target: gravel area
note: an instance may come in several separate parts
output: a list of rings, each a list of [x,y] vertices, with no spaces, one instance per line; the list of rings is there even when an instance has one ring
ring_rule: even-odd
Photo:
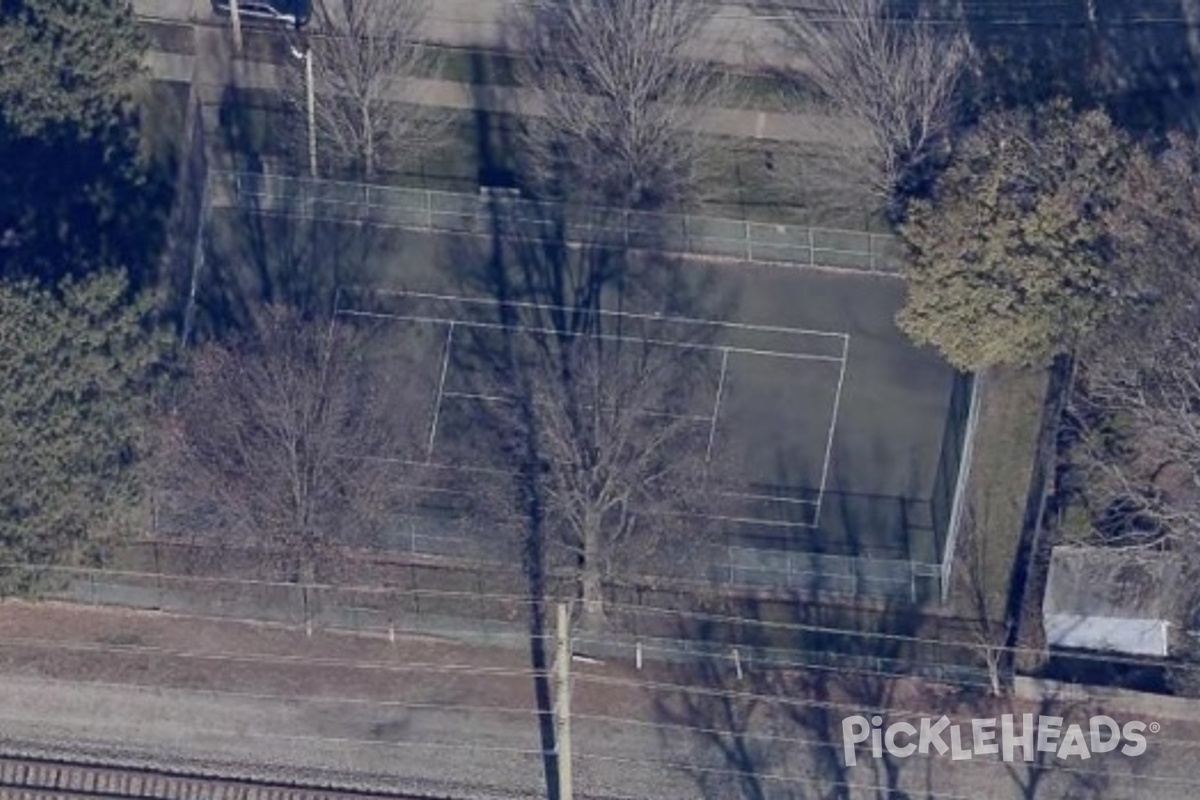
[[[6,750],[67,752],[106,758],[261,777],[286,777],[338,785],[449,793],[465,799],[543,797],[545,783],[535,683],[526,653],[467,646],[432,638],[388,639],[295,630],[277,626],[68,605],[8,602],[0,615],[0,738]],[[994,704],[921,684],[845,674],[741,675],[724,668],[650,665],[639,673],[630,665],[575,662],[572,734],[577,798],[805,798],[827,795],[837,780],[851,787],[845,798],[874,797],[882,785],[929,798],[1193,798],[1192,751],[1200,741],[1200,721],[1164,720],[1143,756],[1098,755],[1086,761],[1003,764],[985,756],[959,762],[942,755],[841,766],[840,719],[881,708],[890,721],[948,714],[956,720],[1027,711],[1058,714],[1082,722],[1098,708]]]

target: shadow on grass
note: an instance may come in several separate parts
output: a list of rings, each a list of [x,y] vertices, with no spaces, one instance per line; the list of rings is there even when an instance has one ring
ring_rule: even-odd
[[[99,130],[80,130],[70,125],[58,125],[36,136],[21,136],[12,131],[0,129],[0,153],[4,166],[0,173],[0,276],[34,280],[48,287],[67,277],[80,277],[101,268],[121,267],[128,271],[133,291],[155,287],[161,282],[160,258],[166,237],[166,226],[173,202],[180,154],[168,143],[142,142],[143,131],[149,128],[155,114],[169,115],[169,110],[156,102],[130,108]]]
[[[1066,95],[1081,104],[1105,106],[1120,125],[1133,132],[1158,132],[1178,126],[1195,132],[1198,120],[1196,99],[1200,67],[1200,5],[1192,0],[1175,3],[1148,3],[1137,0],[1089,0],[1064,5],[967,3],[963,6],[967,28],[982,59],[971,88],[978,105],[1027,106],[1046,101],[1055,95]]]
[[[988,696],[985,685],[962,674],[956,683],[915,677],[909,671],[935,661],[933,650],[913,646],[920,624],[903,604],[869,609],[748,600],[718,605],[721,616],[708,620],[682,617],[672,626],[661,624],[659,634],[706,644],[705,652],[694,647],[676,651],[667,665],[652,665],[654,681],[645,691],[655,708],[663,749],[673,754],[672,761],[688,765],[701,798],[783,798],[833,800],[908,800],[947,796],[977,796],[985,784],[988,797],[1015,796],[1027,800],[1109,797],[1113,774],[1103,757],[1082,761],[1041,753],[1026,763],[1019,748],[1015,761],[1006,763],[995,756],[978,756],[962,762],[952,760],[949,752],[900,758],[885,750],[875,756],[869,741],[854,746],[855,763],[849,765],[842,721],[858,715],[886,729],[902,721],[919,729],[922,718],[934,723],[943,716],[962,727],[963,747],[971,748],[971,721],[1013,714],[1019,732],[1023,714],[1058,716],[1086,728],[1093,709],[1048,698],[1033,702]],[[654,632],[654,625],[644,620],[637,623],[642,632]]]

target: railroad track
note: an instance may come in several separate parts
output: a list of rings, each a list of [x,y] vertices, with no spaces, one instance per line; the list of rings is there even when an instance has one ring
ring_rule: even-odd
[[[65,800],[305,800],[456,800],[448,796],[369,792],[358,790],[310,786],[123,766],[50,759],[0,755],[0,800],[42,800],[47,797]]]

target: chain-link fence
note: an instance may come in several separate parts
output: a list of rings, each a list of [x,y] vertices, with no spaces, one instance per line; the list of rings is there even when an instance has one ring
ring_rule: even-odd
[[[571,206],[522,198],[513,193],[482,191],[477,195],[249,172],[214,172],[211,180],[222,188],[216,201],[258,213],[285,214],[311,219],[375,224],[457,234],[501,234],[516,238],[647,249],[792,266],[819,266],[895,275],[899,270],[901,246],[895,236],[686,214],[665,214]]]
[[[910,560],[833,555],[735,546],[728,548],[728,563],[714,567],[714,575],[730,586],[747,586],[792,590],[814,596],[861,597],[921,604],[941,596],[941,565],[922,563]]]
[[[263,621],[316,631],[345,631],[391,638],[431,634],[480,645],[527,649],[533,630],[552,631],[553,599],[573,596],[572,582],[551,575],[542,601],[532,600],[522,574],[475,568],[354,562],[352,572],[358,578],[379,580],[378,584],[295,583],[276,580],[172,572],[185,565],[168,545],[153,552],[161,570],[48,567],[38,569],[35,582],[43,597],[71,602],[167,612],[202,618]],[[816,624],[804,618],[809,609],[785,600],[741,599],[732,595],[715,600],[676,589],[650,589],[618,585],[610,587],[603,634],[581,628],[573,637],[576,653],[630,662],[647,661],[683,664],[723,662],[748,669],[807,669],[872,673],[882,677],[916,675],[952,683],[983,683],[987,674],[978,666],[977,648],[959,635],[949,634],[944,641],[894,632],[885,615],[846,617],[835,627],[827,617]],[[531,623],[538,610],[544,615],[540,629]],[[133,567],[148,554],[126,559]],[[912,614],[900,618],[911,628]]]
[[[979,400],[978,379],[972,375],[957,373],[953,384],[931,503],[935,531],[942,555],[940,583],[941,589],[940,595],[943,600],[948,596],[952,564],[964,507],[967,480],[971,463]]]

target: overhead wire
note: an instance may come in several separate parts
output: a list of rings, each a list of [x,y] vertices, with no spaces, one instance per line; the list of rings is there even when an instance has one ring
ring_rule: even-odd
[[[387,672],[450,675],[485,678],[508,677],[527,679],[550,679],[551,670],[493,668],[470,664],[440,664],[436,663],[360,661],[342,658],[319,658],[266,653],[184,651],[158,647],[75,643],[10,637],[0,639],[0,650],[11,647],[36,647],[51,650],[102,652],[124,655],[148,655],[169,658],[295,666],[330,666]],[[664,693],[740,702],[752,702],[799,709],[819,708],[862,715],[881,714],[891,721],[945,716],[955,722],[965,722],[937,709],[905,709],[892,706],[834,700],[818,700],[745,689],[715,687],[656,680],[633,679],[577,672],[572,675],[572,684],[625,688],[647,693]],[[263,699],[271,699],[329,704],[346,703],[354,704],[375,703],[413,708],[478,710],[518,713],[540,713],[535,711],[488,706],[475,707],[405,701],[376,701],[372,699],[337,695],[303,696],[246,692],[235,690],[181,687],[180,691]],[[132,687],[149,690],[162,687],[104,681],[71,681],[60,678],[38,678],[55,683],[77,683],[110,687]],[[580,719],[615,722],[621,719],[609,715],[581,713],[573,715]],[[1191,746],[1200,746],[1200,741],[1188,739],[1173,740]],[[638,724],[650,724],[625,718]]]
[[[773,667],[807,670],[833,667],[839,670],[850,669],[843,664],[826,665],[772,658],[757,658],[756,651],[793,652],[818,652],[836,657],[894,660],[939,667],[959,668],[971,666],[960,662],[895,654],[890,656],[867,650],[845,652],[820,641],[821,636],[851,644],[880,643],[976,653],[984,648],[1009,657],[1032,656],[1040,658],[1046,654],[1043,649],[1022,645],[985,644],[967,639],[944,639],[925,636],[843,628],[810,623],[763,620],[752,617],[606,601],[605,609],[643,617],[668,617],[705,624],[734,626],[743,638],[718,642],[731,653],[727,656],[718,656],[710,639],[704,646],[710,651],[699,655],[707,659],[730,659],[734,647],[750,662]],[[351,595],[357,593],[435,600],[461,599],[478,603],[496,602],[528,607],[556,603],[555,598],[538,598],[522,593],[430,589],[372,584],[301,584],[278,581],[236,579],[142,571],[37,565],[26,568],[32,573],[89,575],[102,579],[109,576],[199,583],[204,585],[261,586]],[[587,632],[572,634],[572,641],[624,648],[631,652],[640,640],[644,652],[676,653],[695,658],[694,637],[658,637],[636,630],[618,634],[597,635]],[[1144,668],[1170,667],[1186,672],[1200,670],[1200,665],[1139,656],[1078,651],[1057,651],[1057,655],[1081,662]],[[755,629],[775,634],[818,638],[817,642],[799,642],[793,647],[767,644],[752,637]],[[386,609],[398,622],[407,616],[421,617],[431,612],[416,609]],[[393,633],[430,634],[425,628],[403,628],[403,623],[392,628]],[[908,672],[897,673],[884,670],[864,670],[868,673],[892,677],[911,676]],[[967,618],[947,617],[949,621],[968,627],[978,622]],[[504,620],[486,619],[483,624],[504,625]],[[229,620],[224,616],[190,615],[204,618]],[[376,626],[371,633],[386,633],[389,628]],[[434,616],[455,617],[454,613],[441,613]],[[681,634],[688,633],[686,626],[680,625]],[[783,598],[775,603],[786,604],[789,599]],[[552,632],[541,636],[552,639]]]

